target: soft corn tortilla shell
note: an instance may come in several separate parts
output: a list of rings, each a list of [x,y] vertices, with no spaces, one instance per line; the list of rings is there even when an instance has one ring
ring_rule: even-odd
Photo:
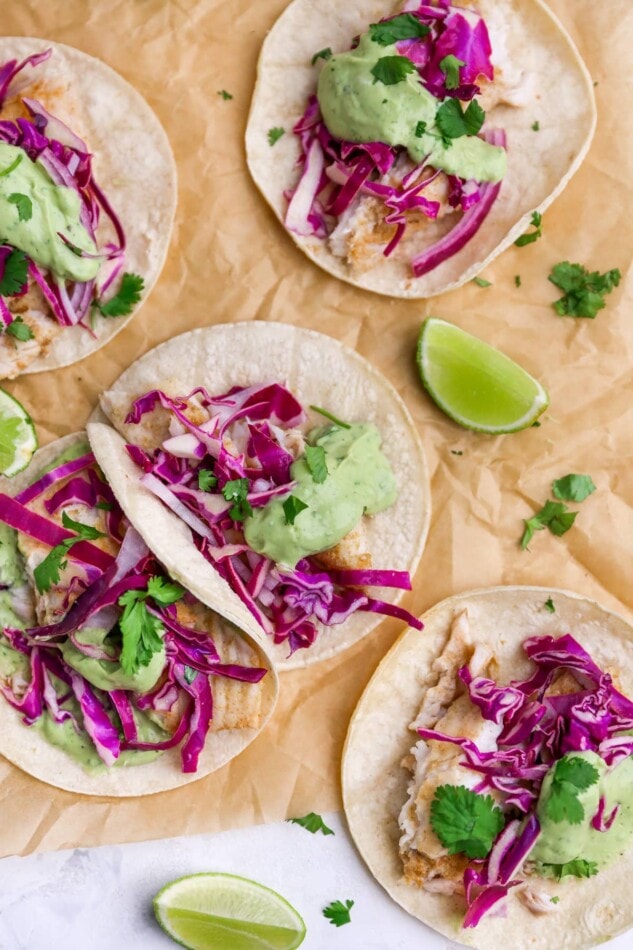
[[[430,515],[430,490],[424,453],[408,410],[389,382],[358,354],[323,334],[269,321],[221,325],[186,333],[159,346],[132,365],[102,398],[103,409],[127,440],[152,448],[168,434],[148,417],[138,425],[125,425],[124,419],[135,398],[156,387],[172,395],[185,395],[200,384],[216,395],[235,385],[246,386],[260,382],[277,381],[287,384],[305,408],[316,404],[348,422],[374,422],[382,435],[382,449],[393,467],[399,494],[394,506],[364,521],[367,548],[372,554],[374,568],[415,571],[425,542]],[[286,645],[273,646],[273,655],[279,669],[302,667],[340,652],[373,630],[381,619],[380,615],[360,611],[341,625],[322,629],[314,645],[289,657]],[[177,555],[182,560],[186,544],[194,550],[188,528],[168,512],[158,521],[156,505],[163,506],[140,485],[129,511],[137,528],[171,571],[177,567],[169,543],[176,530],[184,541]],[[138,469],[131,464],[121,441],[112,436],[106,449],[107,432],[97,439],[94,424],[87,428],[99,461],[123,505],[122,482],[133,480],[138,485]],[[207,602],[230,619],[248,612],[211,566],[207,564]],[[397,601],[400,591],[382,591],[387,600]],[[326,419],[311,412],[311,423],[321,425]],[[372,590],[373,596],[381,596],[381,590]]]
[[[537,635],[560,635],[569,631],[590,653],[598,665],[615,675],[618,688],[626,695],[633,696],[633,629],[621,617],[578,595],[554,589],[531,587],[501,587],[462,594],[439,603],[421,618],[426,626],[421,633],[408,629],[377,668],[351,720],[343,756],[342,777],[345,812],[354,841],[376,879],[405,910],[450,939],[486,950],[495,947],[582,950],[615,935],[633,925],[633,906],[630,883],[633,879],[633,849],[593,880],[566,879],[560,883],[537,878],[539,889],[561,897],[555,913],[534,915],[514,895],[507,898],[505,916],[488,916],[474,929],[461,929],[465,906],[463,898],[435,895],[404,883],[398,849],[398,815],[406,799],[410,774],[399,764],[416,742],[416,734],[408,728],[418,713],[425,689],[435,681],[430,668],[446,643],[454,616],[467,607],[473,641],[490,645],[500,666],[499,683],[526,676],[534,669],[520,648],[526,638]],[[555,613],[548,612],[543,605],[549,596],[554,600]]]
[[[234,707],[246,698],[240,693],[244,689],[261,689],[261,720],[258,728],[235,728],[209,732],[196,773],[186,774],[181,771],[180,748],[166,750],[153,762],[122,768],[113,768],[106,773],[90,774],[62,750],[47,742],[36,729],[24,725],[19,714],[0,696],[0,753],[15,765],[43,782],[69,791],[90,795],[125,797],[151,794],[172,789],[200,779],[224,765],[250,744],[266,724],[275,706],[278,690],[277,675],[268,657],[261,633],[251,617],[246,617],[246,623],[234,632],[259,654],[255,664],[269,669],[258,687],[214,677],[211,686],[217,695],[216,710],[221,703],[226,715],[237,721],[240,711]],[[11,480],[0,479],[0,490],[15,495],[32,483],[61,453],[80,440],[87,440],[84,432],[64,437],[39,450],[34,456],[29,468]],[[196,570],[188,564],[187,581],[177,569],[170,571],[174,579],[184,584],[202,601],[206,603],[204,585],[197,584]],[[178,564],[178,542],[174,536],[171,543],[177,550],[172,556],[173,563]],[[231,657],[228,662],[240,662]],[[233,687],[233,697],[228,689]]]
[[[100,60],[69,46],[38,38],[0,37],[0,62],[23,58],[51,47],[53,52],[49,60],[34,68],[28,66],[16,77],[10,92],[38,98],[38,88],[55,92],[55,116],[70,125],[86,142],[92,154],[95,178],[118,215],[126,235],[125,271],[141,275],[145,282],[141,301],[127,317],[95,318],[93,334],[80,327],[64,328],[53,341],[46,354],[29,364],[26,373],[46,371],[74,363],[100,348],[123,328],[146,299],[160,274],[167,253],[175,211],[177,195],[177,172],[169,140],[156,115],[142,96],[116,72]],[[67,94],[67,109],[59,89]]]
[[[320,267],[339,278],[363,288],[394,297],[424,298],[445,292],[468,281],[526,230],[532,211],[546,209],[567,184],[588,151],[596,121],[594,91],[589,74],[568,34],[541,0],[488,0],[474,4],[486,17],[490,30],[494,56],[497,23],[505,35],[508,57],[513,64],[524,63],[531,82],[527,103],[518,107],[499,106],[487,113],[486,128],[505,128],[508,140],[508,171],[495,205],[475,237],[459,252],[421,278],[413,278],[409,263],[389,258],[362,274],[356,274],[319,239],[290,234],[297,244]],[[283,222],[287,206],[284,191],[295,186],[299,174],[296,164],[299,154],[298,138],[290,131],[303,112],[308,95],[315,92],[317,71],[310,63],[315,52],[329,46],[336,54],[349,48],[353,36],[366,31],[369,24],[398,11],[403,5],[382,0],[353,0],[347,4],[334,0],[294,0],[274,25],[263,44],[246,136],[247,160],[253,179],[279,219]],[[440,232],[431,223],[415,253],[419,253],[439,238]],[[266,134],[273,127],[285,127],[286,133],[271,149]],[[538,118],[541,130],[536,134],[530,126]]]

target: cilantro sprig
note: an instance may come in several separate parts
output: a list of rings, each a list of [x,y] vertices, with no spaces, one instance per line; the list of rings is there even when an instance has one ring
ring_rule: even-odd
[[[554,285],[564,292],[564,295],[552,304],[558,315],[593,319],[606,305],[604,298],[620,284],[621,272],[616,268],[602,274],[598,271],[589,272],[583,265],[566,261],[558,264],[553,268],[548,278]]]
[[[404,13],[382,22],[371,24],[369,28],[369,34],[372,41],[383,46],[388,46],[402,40],[418,38],[423,38],[429,34],[430,28],[411,13]]]
[[[32,202],[29,196],[19,193],[13,193],[8,196],[7,200],[16,206],[19,220],[22,221],[28,221],[32,218],[33,208]]]
[[[524,519],[525,529],[520,543],[522,551],[526,549],[534,536],[535,532],[548,528],[555,536],[563,536],[573,525],[578,513],[569,510],[564,503],[548,500],[542,508],[532,518]]]
[[[437,787],[431,806],[430,815],[431,826],[438,838],[451,854],[462,853],[473,859],[484,859],[489,853],[495,839],[504,826],[504,815],[495,803],[492,797],[481,795],[464,786],[455,786],[450,784]]]
[[[123,274],[118,293],[105,303],[96,302],[96,306],[102,316],[110,318],[125,316],[131,313],[135,306],[139,303],[144,287],[144,279],[139,275],[127,272]]]
[[[556,823],[566,821],[572,824],[580,824],[584,817],[584,808],[579,799],[579,794],[597,783],[599,779],[599,773],[596,767],[586,760],[578,756],[566,755],[556,763],[546,807],[547,816]]]
[[[233,521],[243,521],[249,516],[253,514],[252,508],[247,498],[250,485],[248,478],[240,478],[226,482],[222,489],[222,493],[226,501],[234,502],[228,514]]]
[[[594,492],[596,491],[596,487],[592,479],[589,475],[572,473],[553,481],[552,486],[552,491],[555,497],[562,500],[569,501],[581,502]]]
[[[28,261],[26,256],[22,250],[14,249],[6,258],[4,266],[4,271],[0,280],[0,295],[5,296],[14,296],[19,293],[27,281],[28,265]]]
[[[473,136],[478,134],[484,123],[486,113],[474,98],[464,112],[458,99],[446,99],[437,110],[435,122],[442,136],[445,145],[449,144],[451,140],[466,136]]]
[[[288,819],[289,822],[299,825],[308,831],[313,834],[320,832],[325,836],[336,834],[332,829],[327,826],[320,815],[313,812],[311,812],[302,817],[292,818]]]
[[[530,224],[535,229],[522,235],[513,243],[518,247],[522,247],[536,242],[542,235],[542,215],[538,212],[532,212]]]
[[[439,68],[445,74],[445,85],[447,90],[454,90],[458,88],[460,83],[459,69],[467,64],[450,53],[442,59],[439,64]]]
[[[13,320],[6,328],[6,333],[22,343],[34,338],[33,332],[28,324],[24,322],[23,318],[20,316],[16,316]]]
[[[150,578],[146,590],[128,590],[119,598],[118,603],[124,609],[119,621],[122,638],[122,648],[120,658],[121,668],[126,675],[134,675],[140,667],[149,665],[153,655],[162,648],[164,627],[162,621],[148,609],[148,600],[153,601],[160,606],[167,606],[180,600],[184,593],[184,588],[159,576]]]
[[[344,902],[339,900],[331,902],[328,906],[323,909],[322,914],[332,924],[337,927],[342,926],[351,922],[350,911],[354,905],[354,901],[349,899]]]
[[[388,86],[397,84],[406,80],[406,76],[416,71],[416,67],[412,61],[406,57],[398,55],[382,57],[376,62],[370,71],[374,78],[374,84],[379,81]]]
[[[67,563],[66,556],[73,546],[83,540],[95,540],[105,535],[93,526],[74,521],[64,510],[62,517],[62,524],[69,530],[76,531],[76,536],[66,539],[51,549],[44,559],[35,567],[33,574],[38,593],[45,593],[55,584],[59,583],[61,570],[65,569]]]
[[[217,486],[218,480],[217,476],[209,469],[200,469],[198,472],[198,488],[202,491],[209,491]]]

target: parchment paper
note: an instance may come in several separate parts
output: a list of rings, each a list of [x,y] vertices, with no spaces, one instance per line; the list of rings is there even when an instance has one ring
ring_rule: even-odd
[[[407,606],[418,613],[447,595],[475,587],[504,583],[549,584],[589,595],[633,620],[631,549],[633,543],[633,337],[630,270],[633,253],[633,120],[633,78],[628,67],[633,39],[631,0],[605,0],[598,10],[591,0],[556,0],[551,4],[573,35],[598,84],[599,124],[594,147],[580,172],[544,217],[544,238],[529,247],[509,249],[484,275],[494,284],[486,290],[473,285],[426,303],[384,299],[340,283],[311,264],[283,233],[247,176],[242,142],[259,46],[286,0],[2,0],[2,29],[8,34],[40,35],[77,46],[114,66],[145,95],[166,126],[179,164],[180,202],[169,260],[155,291],[133,322],[109,345],[81,363],[56,372],[27,377],[7,386],[34,415],[42,443],[83,426],[100,393],[138,355],[177,332],[225,320],[282,320],[318,329],[346,342],[371,360],[396,384],[418,424],[429,457],[434,513],[428,543]],[[129,801],[89,799],[47,787],[0,759],[0,854],[120,842],[214,830],[340,807],[339,760],[348,720],[373,669],[402,628],[389,620],[358,646],[322,666],[282,675],[280,702],[272,722],[253,745],[222,771],[181,790]],[[420,321],[428,314],[443,316],[516,357],[550,389],[551,405],[540,427],[495,439],[460,429],[433,407],[417,380],[414,356]],[[562,260],[580,261],[593,269],[621,268],[623,281],[594,321],[557,317],[550,304],[559,294],[546,278],[552,266]],[[525,553],[518,548],[523,524],[550,496],[551,480],[571,472],[591,473],[599,490],[580,505],[576,524],[562,539],[541,531]],[[217,93],[224,88],[235,98],[225,101]]]

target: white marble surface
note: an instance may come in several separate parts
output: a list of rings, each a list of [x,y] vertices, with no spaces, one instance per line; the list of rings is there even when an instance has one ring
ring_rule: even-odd
[[[83,849],[0,860],[0,950],[168,950],[175,945],[159,930],[152,913],[152,897],[164,884],[182,875],[216,869],[251,877],[281,892],[300,912],[308,926],[304,950],[446,950],[458,948],[407,915],[375,883],[354,849],[341,816],[332,813],[324,818],[335,831],[335,836],[312,835],[299,826],[284,823],[201,836],[87,850]],[[337,929],[322,916],[321,909],[336,899],[354,899],[351,923]],[[633,936],[629,933],[608,944],[610,950],[632,950]]]

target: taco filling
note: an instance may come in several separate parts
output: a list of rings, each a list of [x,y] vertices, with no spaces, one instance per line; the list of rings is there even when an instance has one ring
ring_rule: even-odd
[[[27,89],[39,98],[15,94],[11,88],[24,70],[34,70],[53,56],[52,48],[19,61],[11,60],[0,67],[0,378],[14,378],[45,352],[64,327],[78,326],[92,334],[92,319],[108,319],[128,315],[138,302],[145,283],[141,276],[124,272],[126,238],[120,220],[94,177],[89,145],[53,113],[61,90],[33,79]]]
[[[382,258],[393,256],[408,262],[415,277],[421,277],[464,247],[478,231],[497,200],[506,171],[506,135],[503,129],[486,127],[486,112],[502,104],[513,105],[520,101],[522,76],[512,64],[499,65],[504,49],[492,50],[486,19],[474,9],[455,6],[443,1],[435,5],[407,1],[403,10],[369,25],[366,32],[350,39],[351,48],[335,55],[330,48],[314,52],[315,92],[308,99],[304,113],[293,129],[300,142],[299,181],[287,195],[286,227],[297,235],[319,237],[356,275],[374,267]],[[430,221],[442,222],[441,238],[430,241],[424,236]]]
[[[0,693],[21,714],[23,723],[92,772],[146,763],[168,749],[180,746],[183,773],[195,772],[209,731],[259,726],[262,713],[261,680],[268,671],[260,666],[261,655],[228,624],[178,584],[171,580],[124,517],[86,442],[82,442],[15,498],[0,494]]]
[[[136,399],[124,423],[131,426],[143,422],[145,435],[126,450],[142,471],[142,483],[191,528],[196,546],[242,600],[265,631],[278,643],[286,643],[290,652],[311,646],[317,636],[319,623],[329,626],[340,624],[356,611],[369,611],[400,617],[420,629],[420,623],[403,609],[368,594],[365,587],[411,588],[408,571],[372,570],[372,557],[365,540],[364,519],[388,508],[398,495],[394,474],[381,449],[381,435],[372,423],[347,423],[314,406],[309,414],[287,388],[275,382],[241,388],[214,397],[203,386],[182,397],[172,397],[157,389]]]
[[[413,728],[421,738],[403,763],[412,773],[408,800],[400,813],[400,851],[406,883],[434,893],[463,896],[466,908],[462,927],[473,927],[513,889],[534,914],[556,912],[560,900],[551,884],[567,877],[593,877],[630,848],[633,829],[633,702],[616,690],[611,674],[600,669],[572,635],[529,637],[521,647],[535,667],[530,678],[501,685],[494,681],[494,652],[471,638],[465,610],[455,620],[447,646],[433,666],[438,680],[427,692]]]

